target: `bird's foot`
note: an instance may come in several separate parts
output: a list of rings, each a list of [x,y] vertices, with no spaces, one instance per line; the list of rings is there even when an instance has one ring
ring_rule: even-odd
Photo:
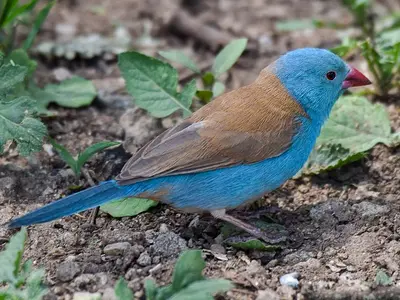
[[[232,224],[252,235],[264,241],[269,244],[276,244],[284,242],[287,240],[288,234],[286,231],[284,232],[280,229],[273,227],[265,229],[261,229],[243,221],[232,216],[227,214],[224,208],[220,210],[215,210],[210,213],[217,219],[223,220]]]

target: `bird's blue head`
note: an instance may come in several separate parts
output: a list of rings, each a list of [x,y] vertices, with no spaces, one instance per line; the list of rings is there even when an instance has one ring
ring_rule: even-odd
[[[366,85],[371,83],[367,78],[354,68],[349,66],[339,57],[328,50],[313,48],[304,48],[289,52],[279,58],[274,65],[274,71],[291,96],[300,103],[312,120],[316,122],[324,122],[328,116],[334,104],[345,89],[354,86]]]

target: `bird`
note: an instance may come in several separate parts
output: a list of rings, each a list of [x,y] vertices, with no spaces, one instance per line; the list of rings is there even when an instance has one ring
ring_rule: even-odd
[[[301,48],[285,53],[269,65],[263,68],[254,82],[221,95],[186,118],[180,123],[160,134],[141,148],[129,159],[115,179],[102,182],[98,185],[65,197],[10,221],[7,227],[14,228],[47,222],[87,210],[121,198],[131,197],[156,200],[187,212],[206,212],[218,219],[231,223],[248,233],[267,242],[276,243],[276,239],[266,232],[226,212],[258,199],[280,186],[298,172],[306,161],[334,104],[347,88],[372,84],[369,79],[329,50],[317,48]]]

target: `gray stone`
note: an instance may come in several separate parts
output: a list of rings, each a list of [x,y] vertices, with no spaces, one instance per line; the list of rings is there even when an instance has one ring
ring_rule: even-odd
[[[277,291],[282,297],[279,299],[294,299],[296,292],[292,287],[285,285],[281,286],[280,285],[277,289]]]
[[[68,231],[63,234],[62,239],[65,245],[72,246],[76,245],[77,241],[77,236],[71,232],[68,232]]]
[[[122,127],[125,133],[125,141],[123,146],[126,151],[130,153],[135,153],[139,148],[145,144],[155,136],[162,132],[163,130],[159,124],[157,119],[150,116],[143,110],[139,108],[135,107],[136,108],[129,108],[121,117],[119,121],[120,126]]]
[[[226,251],[224,247],[220,244],[212,244],[210,248],[210,250],[214,253],[226,254]]]
[[[137,264],[143,267],[151,265],[151,259],[150,255],[146,252],[142,252],[137,260]]]
[[[59,280],[63,282],[67,282],[71,280],[77,276],[81,271],[79,264],[73,261],[66,261],[62,263],[61,263],[58,268],[56,272],[56,276]]]
[[[298,272],[294,272],[292,273],[286,274],[282,276],[281,276],[279,280],[282,285],[291,287],[296,288],[298,287],[299,283],[298,279],[300,274]]]
[[[129,230],[123,230],[120,229],[116,230],[105,230],[101,232],[101,236],[103,245],[113,244],[116,243],[123,242],[127,242],[133,245],[134,243],[138,242],[143,241],[145,236],[143,232],[133,232]]]
[[[117,300],[114,289],[110,287],[109,287],[105,289],[103,293],[102,300]]]
[[[75,292],[73,295],[73,300],[101,300],[101,294],[99,293],[80,292],[79,292]]]
[[[257,300],[279,300],[281,299],[277,293],[271,289],[265,289],[267,290],[262,290],[258,291],[258,295],[256,299]]]
[[[333,201],[328,201],[320,203],[314,206],[310,211],[310,216],[314,221],[322,223],[326,225],[332,225],[336,224],[340,222],[347,222],[353,220],[354,211],[348,203],[336,200],[331,200]]]
[[[0,179],[0,190],[5,191],[10,191],[15,187],[16,183],[16,179],[12,177],[3,177],[1,178]]]
[[[252,275],[259,273],[265,273],[265,270],[260,264],[257,260],[252,260],[248,266],[247,265],[246,272],[247,274]]]
[[[353,208],[359,213],[360,213],[363,218],[374,217],[382,216],[390,211],[389,207],[385,205],[381,205],[373,203],[367,201],[363,201],[363,202],[356,204],[353,205]]]
[[[129,281],[134,280],[132,279],[137,278],[137,270],[134,268],[132,268],[128,270],[125,275],[125,279]]]
[[[114,256],[123,255],[125,251],[127,251],[130,247],[131,249],[131,244],[127,242],[120,242],[116,243],[110,244],[104,247],[103,252],[107,255]]]
[[[74,279],[74,285],[80,289],[87,289],[87,286],[91,285],[95,285],[98,281],[98,278],[93,274],[83,274]]]
[[[165,223],[161,223],[163,224],[160,224],[159,231],[161,233],[165,233],[169,231],[168,227]]]
[[[7,195],[12,197],[13,193],[15,193],[16,181],[16,179],[12,177],[2,177],[4,178],[0,178],[0,204],[2,204],[5,200]]]
[[[151,250],[157,255],[159,255],[165,258],[168,257],[174,257],[179,255],[182,251],[187,249],[187,244],[185,240],[175,233],[170,231],[171,232],[162,233],[155,237]]]

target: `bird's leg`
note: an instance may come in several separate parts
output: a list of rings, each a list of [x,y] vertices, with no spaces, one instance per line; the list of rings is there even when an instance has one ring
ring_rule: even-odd
[[[270,244],[275,244],[286,241],[287,237],[280,232],[276,232],[276,230],[269,231],[263,230],[243,221],[232,216],[226,213],[226,209],[217,210],[211,211],[211,215],[216,218],[230,223],[234,225],[252,235]]]

